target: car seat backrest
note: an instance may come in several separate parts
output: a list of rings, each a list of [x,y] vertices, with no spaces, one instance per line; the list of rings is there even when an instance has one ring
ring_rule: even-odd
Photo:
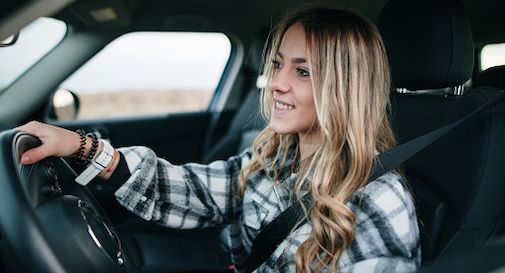
[[[503,66],[497,66],[489,68],[483,71],[478,75],[474,84],[474,86],[490,86],[501,90],[505,90],[505,65],[501,65]]]
[[[483,245],[496,230],[501,221],[505,196],[505,184],[502,180],[505,175],[505,169],[499,164],[505,162],[505,116],[505,106],[499,105],[474,117],[422,151],[403,165],[416,202],[421,229],[423,263],[451,253],[461,248],[473,248]],[[394,93],[392,104],[392,123],[400,143],[437,128],[467,114],[499,93],[495,88],[476,88],[467,90],[461,95],[441,94],[429,90],[455,90],[454,94],[461,94],[464,83],[470,79],[473,67],[473,43],[469,22],[460,3],[452,0],[392,0],[384,8],[379,20],[379,28],[383,36],[391,66],[394,87],[404,93]]]
[[[223,138],[216,142],[210,150],[203,155],[203,163],[208,163],[214,160],[221,159],[225,159],[241,152],[252,145],[253,141],[266,124],[260,113],[259,107],[260,93],[258,87],[256,86],[257,78],[260,73],[263,53],[265,45],[267,41],[268,31],[265,29],[260,31],[252,43],[244,68],[249,78],[248,81],[249,83],[245,92],[246,95],[233,117],[227,132]]]

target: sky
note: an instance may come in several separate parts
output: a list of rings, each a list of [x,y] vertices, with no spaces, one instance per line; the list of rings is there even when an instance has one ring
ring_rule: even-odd
[[[221,34],[196,33],[143,33],[127,34],[110,44],[61,85],[71,90],[77,89],[81,92],[94,92],[104,90],[118,91],[142,89],[146,90],[173,89],[198,89],[211,90],[216,87],[230,53],[230,43],[226,36]]]

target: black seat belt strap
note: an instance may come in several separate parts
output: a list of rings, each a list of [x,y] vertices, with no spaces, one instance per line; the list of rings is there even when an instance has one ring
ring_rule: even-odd
[[[423,135],[406,142],[390,150],[379,155],[369,180],[372,181],[392,170],[434,142],[465,121],[482,111],[492,107],[505,100],[505,91],[501,93],[474,110],[467,115],[457,120]],[[253,242],[250,255],[245,266],[244,272],[249,273],[253,271],[266,261],[272,254],[278,246],[289,234],[293,230],[308,222],[299,201],[295,203],[284,211],[263,229]],[[305,207],[309,207],[311,202],[311,194],[306,194],[301,200]]]
[[[382,153],[378,156],[378,164],[375,166],[377,171],[370,177],[370,181],[374,180],[405,161],[422,150],[427,146],[433,143],[440,138],[456,127],[482,111],[492,107],[505,100],[505,92],[500,92],[500,93],[465,116],[457,120],[450,123],[404,143],[396,147],[389,151]]]

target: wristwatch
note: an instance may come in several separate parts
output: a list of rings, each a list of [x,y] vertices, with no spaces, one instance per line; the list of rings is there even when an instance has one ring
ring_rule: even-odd
[[[114,154],[114,149],[110,143],[106,140],[100,139],[99,141],[101,142],[103,147],[101,151],[95,158],[91,160],[91,164],[78,176],[76,177],[75,181],[80,184],[84,186],[86,185],[103,170],[109,165],[113,158]]]

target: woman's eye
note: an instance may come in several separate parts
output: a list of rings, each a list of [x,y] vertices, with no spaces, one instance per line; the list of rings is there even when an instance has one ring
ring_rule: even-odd
[[[279,69],[281,67],[281,63],[280,62],[276,60],[272,60],[273,68],[275,69]]]
[[[301,68],[298,68],[297,70],[297,74],[301,77],[306,77],[310,76],[310,75],[309,71]]]

